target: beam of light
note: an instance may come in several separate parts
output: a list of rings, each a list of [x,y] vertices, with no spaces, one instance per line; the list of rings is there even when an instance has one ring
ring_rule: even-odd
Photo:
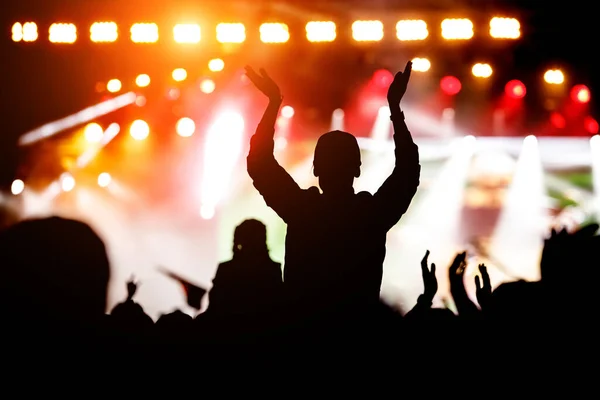
[[[450,137],[454,136],[455,132],[455,110],[451,108],[447,108],[443,110],[442,115],[441,122],[442,128],[441,132],[443,136]]]
[[[133,92],[129,92],[122,95],[87,108],[69,116],[44,125],[22,135],[18,142],[20,146],[30,145],[38,141],[52,136],[81,124],[91,121],[99,117],[110,113],[134,103],[136,100],[136,94]]]
[[[391,252],[389,262],[386,258],[386,272],[392,275],[391,280],[411,282],[419,281],[419,269],[409,272],[399,269],[399,266],[412,265],[418,265],[426,250],[431,250],[431,260],[440,266],[449,265],[456,253],[464,250],[465,243],[461,240],[461,219],[464,202],[465,187],[468,181],[471,162],[477,148],[477,140],[472,135],[453,139],[450,145],[450,156],[428,186],[423,180],[417,196],[422,192],[424,197],[416,202],[395,230],[394,243],[394,252]],[[445,295],[448,289],[446,281],[440,280],[439,294]],[[416,297],[419,293],[413,293]]]
[[[294,109],[290,106],[284,106],[281,111],[281,113],[276,122],[275,133],[274,137],[275,145],[275,151],[279,152],[283,151],[287,147],[290,129],[291,121],[294,115]]]
[[[235,111],[230,110],[219,113],[208,131],[206,136],[203,175],[201,185],[201,200],[200,213],[203,218],[210,219],[215,215],[216,208],[226,193],[237,162],[242,150],[242,144],[245,125],[243,116]]]
[[[600,222],[600,136],[595,134],[590,140],[590,144],[592,156],[592,171],[593,181],[595,196],[595,205],[596,219]]]
[[[493,116],[492,131],[495,136],[501,136],[505,133],[505,129],[506,114],[504,109],[499,108],[494,111]]]
[[[504,201],[504,205],[490,242],[490,254],[503,265],[512,276],[528,280],[534,280],[539,279],[539,262],[543,240],[547,234],[548,220],[543,171],[542,167],[537,139],[533,136],[529,136],[524,139],[514,176],[508,192]]]
[[[78,157],[76,164],[76,168],[81,169],[88,165],[101,150],[104,147],[120,132],[120,126],[116,123],[112,123],[104,132],[98,146],[91,148]]]
[[[385,106],[380,107],[371,131],[371,139],[378,141],[387,141],[390,137],[391,133],[392,125],[390,118],[390,112],[389,107]]]
[[[331,121],[330,129],[331,131],[338,130],[343,131],[344,129],[344,124],[345,114],[343,110],[341,109],[337,109],[333,111]]]

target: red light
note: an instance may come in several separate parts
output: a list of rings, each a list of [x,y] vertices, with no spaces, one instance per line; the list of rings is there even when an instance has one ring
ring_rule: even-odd
[[[452,96],[458,94],[461,89],[461,83],[459,79],[453,76],[447,76],[442,78],[440,82],[440,86],[442,91],[448,95]]]
[[[526,88],[524,84],[520,81],[518,80],[512,80],[507,83],[505,87],[505,91],[506,95],[514,99],[522,99],[526,94]]]
[[[392,82],[394,78],[393,74],[388,70],[384,69],[380,69],[375,72],[373,76],[373,80],[376,85],[382,88],[386,88],[387,89]]]
[[[587,86],[583,85],[577,85],[572,88],[571,93],[571,97],[574,102],[582,104],[585,104],[589,102],[591,97],[590,91]]]
[[[565,120],[564,116],[559,113],[555,112],[553,112],[550,116],[550,121],[552,125],[556,128],[561,129],[565,128],[566,124],[566,120]]]
[[[593,134],[597,134],[599,131],[599,125],[597,121],[593,118],[589,116],[585,118],[584,123],[585,128],[588,133]]]

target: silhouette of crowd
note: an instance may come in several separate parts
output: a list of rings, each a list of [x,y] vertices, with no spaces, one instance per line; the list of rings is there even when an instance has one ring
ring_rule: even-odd
[[[430,265],[428,251],[421,261],[423,290],[412,310],[398,310],[380,301],[387,232],[398,222],[409,207],[419,184],[420,169],[418,148],[411,137],[400,104],[409,82],[411,63],[398,73],[389,87],[388,100],[394,132],[396,166],[376,193],[354,192],[353,182],[361,173],[361,156],[356,138],[348,132],[334,131],[322,134],[315,147],[313,170],[320,187],[302,189],[274,158],[274,127],[283,100],[278,86],[263,69],[258,72],[247,66],[247,76],[270,101],[251,141],[247,162],[248,174],[265,201],[287,225],[284,265],[271,260],[266,243],[267,231],[264,223],[249,218],[235,229],[232,259],[219,265],[208,295],[208,309],[193,317],[179,310],[153,321],[135,300],[138,282],[133,278],[127,285],[127,298],[111,310],[106,309],[107,288],[112,275],[106,248],[99,236],[85,223],[56,217],[15,222],[5,217],[0,235],[0,288],[5,354],[28,360],[60,360],[73,366],[92,361],[131,364],[133,360],[169,368],[196,360],[206,366],[233,365],[246,361],[269,363],[273,370],[305,362],[317,368],[334,361],[339,368],[366,370],[379,367],[375,360],[400,357],[406,364],[416,356],[452,349],[468,358],[482,351],[486,359],[499,341],[505,344],[522,339],[545,348],[561,344],[575,346],[579,328],[594,320],[600,239],[596,234],[599,225],[588,225],[575,232],[550,231],[542,253],[540,282],[507,282],[493,290],[485,264],[479,265],[479,274],[472,283],[464,277],[468,254],[458,254],[448,269],[450,290],[456,311],[431,307],[438,288],[435,263]],[[189,305],[199,311],[206,291],[169,272],[184,288]],[[477,305],[468,297],[466,286],[476,286]],[[401,268],[419,268],[408,264]]]

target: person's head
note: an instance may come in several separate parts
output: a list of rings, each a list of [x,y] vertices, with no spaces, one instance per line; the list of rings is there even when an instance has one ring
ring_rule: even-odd
[[[313,165],[313,173],[319,180],[319,185],[324,193],[332,193],[332,194],[348,192],[352,187],[354,179],[360,177],[361,155],[357,140],[352,134],[341,131],[332,131],[322,135],[318,141],[315,150]]]
[[[244,220],[239,226],[236,227],[234,234],[234,244],[233,249],[234,255],[246,254],[247,255],[261,255],[268,254],[266,226],[261,222],[255,219]]]
[[[12,226],[0,234],[0,254],[2,254],[0,277],[0,287],[4,305],[41,312],[46,315],[60,314],[67,317],[84,318],[95,318],[105,314],[107,287],[110,275],[109,263],[104,243],[88,225],[77,221],[53,217],[44,219],[22,221]]]

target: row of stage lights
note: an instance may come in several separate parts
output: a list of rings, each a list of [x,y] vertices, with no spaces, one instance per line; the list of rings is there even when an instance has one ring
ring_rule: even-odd
[[[468,40],[474,37],[475,27],[471,19],[461,18],[443,19],[440,26],[441,38],[448,40]],[[381,41],[385,34],[384,23],[378,20],[360,20],[354,22],[351,27],[353,40],[361,42],[374,42]],[[396,23],[396,38],[401,41],[421,41],[427,39],[430,35],[428,24],[425,20],[417,19],[413,20],[401,20]],[[517,39],[521,37],[520,23],[516,18],[494,17],[489,21],[489,36],[495,39]],[[332,21],[312,21],[305,24],[306,39],[311,42],[333,42],[337,37],[337,24]],[[221,43],[243,43],[247,38],[246,26],[242,23],[218,23],[215,30],[216,40]],[[258,32],[263,43],[286,43],[290,38],[290,32],[287,24],[270,22],[261,24]],[[117,22],[95,22],[89,28],[90,41],[97,43],[116,42],[120,34]],[[78,35],[77,25],[70,23],[52,23],[48,30],[48,40],[53,43],[63,43],[68,44],[76,42]],[[129,28],[130,40],[135,43],[154,43],[159,41],[159,26],[155,23],[135,23]],[[173,39],[176,43],[191,44],[199,43],[203,37],[201,26],[197,24],[177,24],[172,29]],[[15,22],[12,27],[12,41],[17,42],[34,42],[40,37],[36,22]]]

